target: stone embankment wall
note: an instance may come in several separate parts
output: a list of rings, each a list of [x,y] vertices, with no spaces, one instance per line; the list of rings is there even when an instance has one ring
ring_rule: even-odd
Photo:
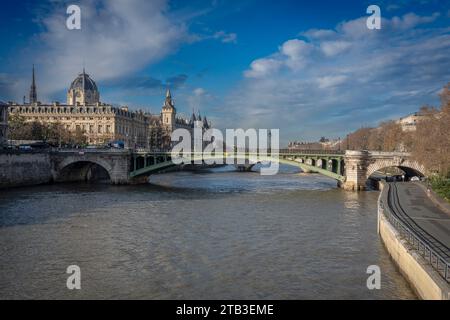
[[[25,186],[42,184],[52,182],[51,162],[49,153],[19,153],[21,152],[14,153],[8,152],[10,153],[0,153],[0,188],[4,188],[20,186]]]
[[[389,189],[382,186],[378,203],[378,232],[387,250],[394,262],[398,267],[400,271],[420,298],[428,300],[450,300],[450,286],[424,258],[411,246],[407,240],[403,238],[387,219],[384,213],[384,207],[382,204],[382,199],[386,199],[385,194]]]

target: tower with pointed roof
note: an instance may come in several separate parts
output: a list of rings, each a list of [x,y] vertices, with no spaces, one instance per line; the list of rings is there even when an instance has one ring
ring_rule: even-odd
[[[37,94],[35,78],[35,70],[34,65],[33,63],[32,72],[32,83],[30,89],[29,96],[29,100],[30,104],[34,104],[37,103]]]
[[[161,111],[163,126],[165,127],[171,131],[175,128],[176,109],[174,105],[174,103],[172,99],[170,89],[168,88],[167,87],[166,96],[162,109],[162,113]]]

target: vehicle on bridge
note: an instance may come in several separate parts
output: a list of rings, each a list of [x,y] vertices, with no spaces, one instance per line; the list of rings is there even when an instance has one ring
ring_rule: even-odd
[[[123,149],[125,148],[125,144],[124,141],[118,140],[114,140],[116,141],[111,141],[108,145],[109,147],[119,149]]]

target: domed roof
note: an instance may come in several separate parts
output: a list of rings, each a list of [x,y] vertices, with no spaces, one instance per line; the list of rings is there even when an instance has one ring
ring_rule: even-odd
[[[87,75],[83,69],[83,72],[79,74],[75,80],[71,83],[70,90],[75,89],[98,91],[96,84],[89,76],[88,73]]]

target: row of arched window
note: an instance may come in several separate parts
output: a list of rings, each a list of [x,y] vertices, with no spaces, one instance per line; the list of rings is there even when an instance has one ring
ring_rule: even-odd
[[[113,113],[112,107],[74,107],[70,106],[64,107],[41,107],[37,106],[29,107],[21,106],[23,107],[12,107],[12,111],[15,111],[21,113],[59,113],[57,114],[66,113]]]

